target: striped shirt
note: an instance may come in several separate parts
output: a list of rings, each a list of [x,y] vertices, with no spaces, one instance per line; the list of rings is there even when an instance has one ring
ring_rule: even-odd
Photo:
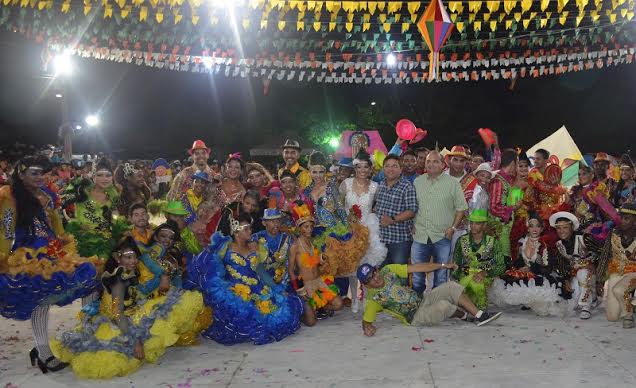
[[[430,179],[427,173],[416,178],[414,184],[416,191],[418,206],[418,212],[415,219],[415,228],[414,241],[424,244],[430,239],[433,244],[445,237],[445,233],[448,228],[452,227],[456,212],[467,210],[468,206],[459,182],[457,179],[446,174],[441,174],[437,179]]]

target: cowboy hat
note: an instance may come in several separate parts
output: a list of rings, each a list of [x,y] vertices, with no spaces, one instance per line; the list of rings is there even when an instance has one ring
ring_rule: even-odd
[[[190,150],[188,150],[188,152],[191,156],[195,150],[199,149],[203,149],[207,150],[208,154],[211,153],[211,149],[207,147],[204,141],[200,140],[195,140]]]
[[[574,232],[575,231],[579,229],[580,223],[577,217],[573,214],[569,212],[561,211],[550,216],[549,220],[550,226],[555,227],[559,219],[564,219],[568,220],[572,223]]]

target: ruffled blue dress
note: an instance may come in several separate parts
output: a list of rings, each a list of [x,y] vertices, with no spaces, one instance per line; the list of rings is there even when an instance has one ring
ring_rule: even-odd
[[[203,292],[205,303],[213,309],[213,323],[202,335],[222,344],[231,345],[250,341],[258,345],[279,341],[296,332],[300,326],[300,319],[303,312],[303,302],[297,295],[288,293],[283,286],[275,283],[267,276],[259,276],[257,270],[259,262],[256,252],[244,257],[230,247],[231,238],[215,232],[209,246],[187,264],[187,279],[183,287],[187,289],[197,289]]]

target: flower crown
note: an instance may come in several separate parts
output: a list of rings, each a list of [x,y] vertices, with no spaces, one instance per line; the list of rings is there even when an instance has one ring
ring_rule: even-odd
[[[291,204],[290,210],[292,218],[297,226],[299,226],[308,221],[315,222],[313,215],[313,209],[306,203],[302,201],[296,201]]]
[[[125,177],[129,177],[133,175],[138,171],[133,165],[129,163],[125,163],[123,169],[124,175]]]

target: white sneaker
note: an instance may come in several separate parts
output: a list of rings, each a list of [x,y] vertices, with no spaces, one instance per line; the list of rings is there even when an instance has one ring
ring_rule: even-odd
[[[358,298],[356,298],[352,300],[351,309],[352,313],[357,314],[359,310],[359,302]]]

